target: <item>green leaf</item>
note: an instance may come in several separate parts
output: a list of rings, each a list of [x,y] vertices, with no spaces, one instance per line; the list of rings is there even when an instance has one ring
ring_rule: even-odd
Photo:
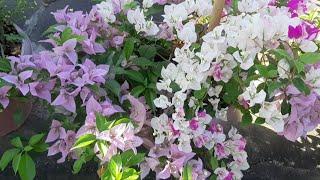
[[[45,134],[41,133],[42,134],[37,134],[31,137],[28,144],[32,146],[40,142],[43,138]]]
[[[21,153],[19,154],[13,158],[12,164],[12,168],[13,168],[15,175],[17,172],[20,164],[22,153]]]
[[[85,135],[84,135],[77,139],[76,143],[75,143],[73,148],[70,149],[72,150],[88,146],[96,141],[96,136],[91,134],[87,134]]]
[[[213,174],[211,175],[209,180],[217,180],[217,175]]]
[[[270,82],[272,83],[268,83],[268,91],[267,89],[269,95],[270,94],[271,94],[276,90],[282,87],[282,83],[278,82]]]
[[[284,100],[281,105],[281,114],[290,114],[291,108],[290,103],[289,105],[288,101]]]
[[[117,120],[116,120],[114,124],[112,125],[114,126],[124,123],[126,124],[132,121],[130,120],[132,119],[126,118],[122,118]]]
[[[119,67],[115,67],[115,74],[118,75],[125,74],[125,70],[123,68]]]
[[[108,146],[106,142],[101,140],[100,139],[97,143],[100,153],[104,156],[107,155],[108,151]]]
[[[17,137],[11,140],[11,144],[15,147],[19,148],[23,148],[23,145],[21,140],[20,137]]]
[[[126,3],[124,5],[124,10],[134,9],[138,6],[137,2],[133,1],[132,2]]]
[[[13,148],[15,149],[10,149],[4,152],[0,160],[0,168],[2,172],[7,166],[8,166],[9,162],[13,160],[13,159],[20,151],[19,149]]]
[[[248,111],[247,111],[243,114],[241,124],[246,126],[247,125],[251,124],[253,119],[252,120],[252,116],[250,112]]]
[[[133,52],[134,48],[135,40],[133,38],[130,38],[126,39],[126,41],[124,45],[124,49],[123,49],[126,59],[129,59]]]
[[[140,153],[134,154],[135,153],[131,150],[127,151],[126,151],[121,154],[122,163],[124,167],[131,167],[136,165],[140,163],[144,160],[145,155],[144,153]]]
[[[139,179],[139,174],[135,169],[131,168],[126,168],[123,170],[122,179],[123,180],[135,180]]]
[[[275,52],[274,53],[280,58],[278,59],[284,58],[288,60],[292,60],[292,58],[287,51],[286,51],[282,49],[277,49],[273,51]]]
[[[303,72],[304,72],[305,68],[305,64],[301,63],[303,62],[298,61],[294,61],[295,65],[296,68],[298,73]]]
[[[273,78],[278,76],[278,73],[276,69],[275,71],[272,67],[268,66],[260,65],[259,64],[255,66],[257,70],[258,70],[260,75],[267,78]]]
[[[148,90],[145,91],[144,96],[145,94],[146,101],[149,106],[149,108],[150,106],[152,110],[155,110],[155,106],[153,102],[153,101],[156,97],[156,92],[148,89]]]
[[[162,5],[158,5],[156,4],[152,6],[153,7],[148,8],[146,14],[145,12],[145,16],[148,16],[146,17],[153,15],[159,14],[163,12],[164,8],[164,6]]]
[[[137,82],[144,83],[144,79],[145,79],[144,77],[140,72],[132,70],[126,70],[124,73],[125,75],[132,80],[136,81]]]
[[[186,165],[183,169],[182,178],[184,180],[192,180],[192,167],[190,165]]]
[[[138,50],[140,55],[140,56],[144,57],[148,59],[153,59],[156,55],[157,51],[156,47],[149,45],[144,45],[140,46]]]
[[[137,86],[132,89],[130,94],[135,97],[137,97],[135,98],[139,97],[139,95],[145,91],[145,87],[141,85]]]
[[[84,160],[80,158],[81,159],[77,159],[74,163],[73,165],[73,169],[72,173],[75,174],[79,173],[82,167],[85,162]]]
[[[295,87],[301,92],[306,93],[304,94],[308,95],[310,94],[310,90],[309,88],[304,82],[301,78],[294,78],[296,79],[292,79],[294,80],[292,81]]]
[[[175,82],[171,82],[170,87],[171,89],[172,87],[173,92],[177,92],[181,90],[180,86]]]
[[[5,58],[0,58],[0,72],[4,72],[7,73],[11,72],[11,66],[9,60]]]
[[[42,152],[47,151],[48,147],[48,146],[49,145],[44,142],[40,143],[39,143],[33,146],[34,150],[33,148],[33,151],[41,153]]]
[[[238,101],[238,97],[241,93],[240,88],[240,84],[233,78],[226,84],[225,84],[224,88],[225,92],[223,96],[223,100],[230,104],[234,102],[237,102]]]
[[[204,98],[208,90],[209,89],[203,88],[200,90],[194,91],[194,94],[193,94],[196,99],[200,100]]]
[[[233,14],[236,15],[237,15],[238,9],[238,1],[240,0],[233,0],[232,2],[232,6]]]
[[[99,131],[100,132],[101,132],[108,129],[108,126],[106,117],[105,117],[102,115],[98,113],[96,113],[96,122],[97,128]]]
[[[218,168],[218,161],[216,157],[212,156],[211,155],[210,162],[210,166],[213,171],[217,168]]]
[[[116,155],[112,157],[108,164],[108,169],[109,171],[112,175],[113,176],[117,179],[121,179],[122,173],[121,175],[122,165],[122,161],[120,156],[118,155]]]
[[[48,26],[50,27],[46,29],[42,34],[42,36],[46,36],[53,33],[57,32],[59,30],[56,29],[57,25],[50,25],[52,26]]]
[[[35,177],[36,173],[35,164],[31,157],[26,153],[21,157],[21,159],[18,171],[20,176],[21,180],[33,180]]]
[[[314,64],[320,61],[320,53],[306,53],[302,54],[299,58],[299,60],[305,64]]]
[[[265,123],[265,119],[263,118],[260,117],[256,118],[256,119],[254,123],[256,124],[259,124],[260,125]]]
[[[33,147],[29,145],[25,147],[24,150],[24,151],[28,152],[34,149],[33,148]]]
[[[148,58],[142,57],[138,57],[140,58],[136,58],[132,60],[132,63],[136,65],[142,67],[146,67],[155,66],[158,64],[154,62],[147,59]]]
[[[65,29],[61,34],[60,43],[62,44],[67,41],[71,39],[75,39],[79,42],[84,40],[84,37],[79,35],[73,34],[73,33],[72,29],[68,27],[68,28]]]
[[[271,70],[269,71],[268,72],[267,77],[272,78],[278,77],[278,71],[276,70]]]
[[[120,96],[120,89],[121,87],[119,83],[115,80],[108,80],[106,83],[106,88],[112,92],[112,93],[118,97]]]

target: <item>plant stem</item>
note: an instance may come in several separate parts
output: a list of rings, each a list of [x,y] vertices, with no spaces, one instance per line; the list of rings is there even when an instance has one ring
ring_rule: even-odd
[[[1,55],[4,59],[5,57],[4,50],[2,44],[0,42],[0,49]]]
[[[211,14],[211,18],[208,29],[209,32],[213,30],[214,28],[220,24],[221,17],[223,10],[223,9],[225,5],[225,0],[215,0],[214,3],[214,5],[213,10]]]

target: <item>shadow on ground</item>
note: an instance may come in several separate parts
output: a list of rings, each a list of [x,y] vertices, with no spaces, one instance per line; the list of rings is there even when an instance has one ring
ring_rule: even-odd
[[[273,180],[320,180],[320,169],[317,168],[320,163],[320,140],[319,136],[320,130],[318,130],[311,135],[308,135],[307,138],[297,142],[290,142],[283,137],[278,135],[271,130],[262,126],[254,125],[243,127],[234,120],[239,118],[231,115],[231,122],[224,123],[225,127],[230,127],[231,125],[237,127],[242,135],[246,138],[247,142],[248,161],[251,167],[245,174],[244,179],[249,180],[258,180],[262,179]]]

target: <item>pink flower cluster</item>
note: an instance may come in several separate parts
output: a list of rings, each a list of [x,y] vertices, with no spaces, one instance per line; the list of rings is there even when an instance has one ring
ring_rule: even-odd
[[[292,39],[299,39],[314,40],[317,36],[320,31],[320,29],[313,24],[312,23],[312,22],[303,21],[302,23],[296,26],[289,26],[288,35],[289,38]],[[289,7],[289,12],[291,13],[292,17],[293,18],[297,17],[302,14],[304,14],[306,13],[308,9],[306,5],[307,1],[305,0],[290,0],[287,5],[288,9]]]
[[[167,144],[163,145],[157,145],[152,148],[149,153],[149,157],[145,157],[145,162],[140,165],[140,166],[142,173],[141,177],[143,178],[148,174],[150,170],[154,171],[157,175],[156,174],[157,179],[167,179],[171,177],[171,175],[177,178],[181,176],[184,165],[195,156],[195,153],[191,152],[192,153],[186,153],[178,149],[177,145],[171,144]],[[161,159],[167,159],[166,163],[161,163]],[[208,173],[209,177],[210,173]]]
[[[66,159],[69,154],[73,159],[77,159],[78,158],[75,153],[71,150],[74,144],[76,139],[76,135],[74,131],[68,130],[66,133],[66,131],[62,126],[60,122],[56,120],[52,121],[51,129],[49,132],[48,137],[47,135],[46,143],[50,143],[55,142],[48,150],[48,156],[52,156],[61,153],[62,157],[56,162],[60,163],[64,163]]]
[[[289,28],[288,33],[288,37],[291,39],[302,39],[313,40],[317,37],[319,32],[320,32],[320,29],[315,26],[315,25],[305,22],[303,22],[303,23],[295,27],[290,25]]]
[[[319,118],[320,111],[319,107],[320,103],[320,96],[315,92],[313,92],[309,95],[305,95],[298,90],[293,86],[288,86],[286,93],[287,95],[291,96],[289,102],[291,106],[291,112],[289,117],[285,119],[285,126],[283,134],[288,140],[293,141],[297,140],[299,137],[308,135],[306,134],[313,130],[317,127],[320,122],[320,116]]]
[[[81,99],[83,105],[86,109],[87,116],[84,125],[76,132],[64,129],[59,121],[53,120],[46,142],[53,143],[48,152],[48,157],[60,153],[63,155],[57,162],[63,163],[68,155],[75,159],[75,154],[70,150],[79,136],[86,134],[94,134],[99,138],[107,141],[114,145],[109,147],[109,152],[108,157],[103,157],[104,160],[108,160],[116,153],[117,147],[123,151],[136,148],[142,144],[142,139],[135,135],[135,129],[132,125],[122,124],[116,126],[107,132],[98,132],[96,125],[96,112],[104,116],[110,116],[119,112],[124,112],[120,106],[113,105],[106,92],[101,86],[106,83],[107,75],[109,69],[109,65],[97,65],[86,55],[84,59],[77,55],[83,53],[88,55],[92,55],[105,52],[105,48],[112,46],[116,47],[122,45],[124,36],[115,29],[104,22],[100,15],[97,12],[97,8],[93,7],[89,14],[85,14],[81,11],[69,12],[66,8],[53,13],[57,22],[62,24],[55,27],[57,31],[52,38],[44,41],[51,43],[53,47],[52,51],[43,51],[36,54],[17,57],[9,57],[12,70],[9,74],[1,73],[0,78],[9,84],[0,88],[0,103],[5,109],[9,104],[8,92],[14,86],[25,96],[30,93],[31,95],[45,100],[53,106],[61,107],[68,112],[76,113],[77,108],[76,99]],[[124,95],[132,104],[132,112],[131,117],[142,126],[146,118],[146,109],[144,104],[130,95]],[[68,29],[72,29],[70,36],[75,38],[65,39],[65,34]],[[106,40],[103,42],[97,43],[97,37]],[[95,90],[91,88],[94,84]]]
[[[69,12],[67,5],[63,10],[59,10],[56,12],[52,13],[58,23],[66,25],[61,25],[56,28],[61,31],[67,27],[71,28],[73,33],[83,36],[85,39],[81,43],[84,52],[90,55],[93,54],[104,52],[105,48],[112,47],[116,47],[121,46],[126,35],[114,27],[106,23],[101,14],[99,14],[97,6],[93,6],[90,12],[85,14],[81,11]],[[121,0],[118,0],[113,2],[116,10],[115,14],[121,12]],[[96,38],[100,38],[104,40],[103,44],[96,43]]]
[[[7,95],[9,88],[13,85],[20,90],[21,94],[25,96],[30,92],[33,96],[46,100],[52,105],[64,107],[68,111],[76,113],[76,106],[75,99],[79,94],[85,106],[89,98],[93,96],[98,99],[105,96],[104,90],[100,88],[102,92],[99,94],[94,93],[90,88],[91,85],[99,86],[105,83],[106,76],[109,70],[109,65],[96,65],[89,59],[84,59],[82,63],[78,55],[80,51],[89,54],[103,53],[109,45],[114,44],[109,39],[115,35],[115,31],[105,23],[99,15],[94,6],[89,14],[85,14],[81,11],[71,12],[67,12],[67,8],[53,13],[58,23],[65,23],[55,27],[57,31],[51,39],[45,41],[50,43],[54,46],[53,51],[43,51],[33,55],[26,55],[18,57],[9,57],[12,68],[12,72],[7,74],[3,73],[0,76],[2,80],[6,81],[9,85],[1,89],[1,103],[4,108],[9,105]],[[64,33],[68,28],[72,30],[72,34],[82,38],[82,41],[76,38],[64,39]],[[103,44],[97,43],[97,37],[102,37],[106,40]],[[59,95],[52,101],[52,94],[54,94],[55,90],[59,90]],[[64,40],[62,44],[57,43]],[[119,46],[122,42],[117,44]],[[56,86],[60,88],[55,89]]]
[[[238,133],[236,129],[232,127],[228,133],[228,137],[224,134],[222,126],[218,124],[216,119],[212,119],[212,117],[204,111],[197,112],[197,116],[188,121],[189,126],[185,129],[181,129],[177,130],[177,124],[170,119],[163,116],[160,116],[158,121],[159,125],[155,126],[152,121],[152,127],[156,128],[155,133],[165,133],[169,137],[163,143],[155,145],[149,152],[149,156],[146,161],[142,166],[143,172],[147,173],[150,169],[156,172],[159,179],[168,179],[171,175],[175,177],[180,177],[184,166],[187,164],[187,161],[195,163],[196,160],[188,161],[192,159],[196,154],[183,147],[188,147],[189,139],[191,138],[195,148],[205,148],[209,150],[213,149],[214,155],[218,160],[228,160],[232,158],[232,162],[228,163],[228,167],[233,174],[233,177],[239,178],[243,177],[241,171],[248,169],[249,165],[247,161],[247,154],[245,150],[246,140]],[[203,180],[211,174],[207,171],[203,169],[193,173],[195,177],[203,177]],[[161,163],[161,159],[168,156],[169,158],[166,164]],[[196,162],[198,169],[203,166],[200,159]],[[183,117],[184,113],[180,111],[180,115],[173,114],[175,116],[179,116]],[[180,145],[176,145],[177,139],[179,144]],[[197,167],[193,170],[196,171]],[[175,155],[179,153],[179,156]]]

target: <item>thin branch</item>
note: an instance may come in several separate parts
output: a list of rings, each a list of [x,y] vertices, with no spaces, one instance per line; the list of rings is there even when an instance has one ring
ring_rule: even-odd
[[[220,21],[222,17],[220,16],[222,15],[225,4],[225,0],[215,0],[214,3],[214,5],[213,10],[211,14],[211,18],[208,29],[208,32],[212,31],[214,28],[220,24]]]

